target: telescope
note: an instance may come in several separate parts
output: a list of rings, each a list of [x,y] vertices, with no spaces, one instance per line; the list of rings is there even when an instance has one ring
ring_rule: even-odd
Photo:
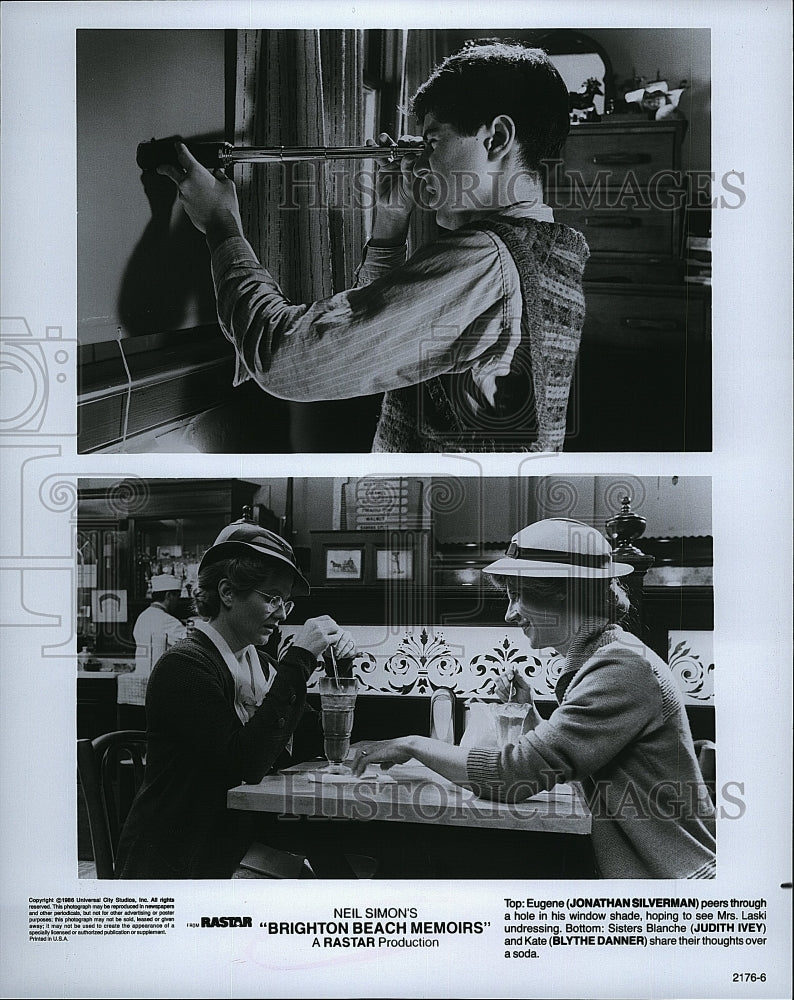
[[[320,161],[334,159],[354,160],[377,159],[392,161],[407,153],[419,153],[422,145],[361,146],[269,147],[235,147],[231,143],[220,141],[184,142],[196,160],[208,169],[225,168],[238,162],[259,163],[275,163]],[[179,165],[175,143],[184,141],[178,136],[141,142],[137,148],[136,162],[142,170],[153,170],[162,165]]]

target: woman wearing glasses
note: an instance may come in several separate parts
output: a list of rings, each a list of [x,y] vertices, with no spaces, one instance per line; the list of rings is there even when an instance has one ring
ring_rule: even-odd
[[[260,649],[293,608],[291,597],[308,594],[309,586],[299,570],[291,547],[279,536],[243,520],[226,527],[200,561],[196,607],[204,619],[188,637],[169,649],[154,666],[146,694],[147,760],[145,777],[122,830],[116,866],[120,878],[230,878],[253,838],[244,818],[226,808],[226,790],[242,782],[257,782],[272,769],[285,750],[306,706],[306,682],[318,665],[318,659],[330,645],[340,659],[355,653],[353,638],[326,615],[308,620],[296,633],[292,645],[278,664]]]

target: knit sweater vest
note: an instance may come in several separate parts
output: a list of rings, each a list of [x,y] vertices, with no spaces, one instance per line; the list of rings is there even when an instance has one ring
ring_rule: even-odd
[[[494,407],[483,399],[469,371],[436,377],[422,383],[386,393],[372,451],[410,452],[483,451],[560,451],[564,443],[568,398],[585,315],[582,277],[589,250],[582,234],[560,224],[503,216],[473,223],[466,229],[489,232],[503,242],[517,267],[522,297],[521,342],[511,361],[510,374],[500,380]],[[473,412],[470,399],[479,403]]]

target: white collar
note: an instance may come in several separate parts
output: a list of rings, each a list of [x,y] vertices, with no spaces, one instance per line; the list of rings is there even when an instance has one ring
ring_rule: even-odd
[[[198,630],[203,632],[211,640],[226,663],[234,671],[233,663],[235,665],[240,662],[241,656],[250,647],[244,647],[235,654],[231,649],[223,635],[209,622],[200,620],[195,622],[195,626]]]
[[[215,646],[226,664],[235,683],[235,710],[243,724],[247,723],[255,710],[263,699],[269,687],[264,675],[256,648],[252,645],[245,646],[236,653],[232,651],[222,634],[208,622],[198,620],[194,626],[206,635]]]
[[[439,231],[443,234],[453,233],[468,224],[484,221],[493,216],[506,216],[523,219],[534,219],[541,222],[554,223],[554,214],[552,208],[548,205],[538,200],[532,201],[527,200],[516,202],[510,205],[498,207],[488,211],[474,214],[468,221],[455,229],[449,229],[439,226]]]
[[[548,205],[540,201],[520,201],[505,207],[501,210],[501,214],[505,214],[518,218],[528,218],[543,222],[554,222],[554,216],[552,208]]]

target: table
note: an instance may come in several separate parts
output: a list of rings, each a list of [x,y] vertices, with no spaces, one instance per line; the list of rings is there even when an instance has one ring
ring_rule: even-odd
[[[520,803],[497,802],[476,797],[473,793],[448,781],[418,762],[397,765],[385,773],[371,766],[363,779],[343,775],[324,778],[320,773],[327,765],[325,761],[312,761],[296,765],[274,775],[266,776],[259,784],[244,784],[228,790],[227,805],[232,809],[258,812],[339,819],[427,824],[458,827],[586,835],[591,832],[592,817],[579,784],[563,784]]]

